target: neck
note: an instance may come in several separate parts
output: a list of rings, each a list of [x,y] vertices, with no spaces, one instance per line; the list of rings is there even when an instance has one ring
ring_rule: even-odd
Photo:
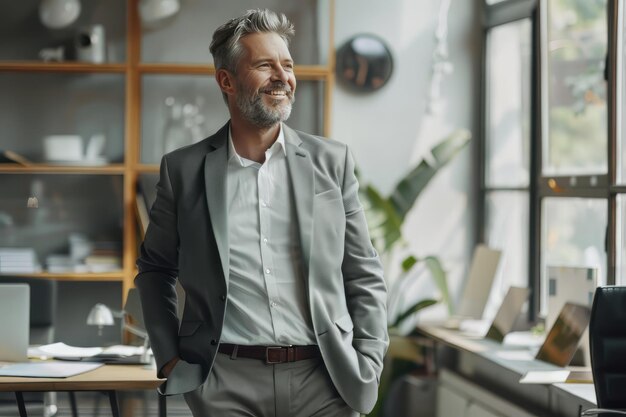
[[[280,130],[280,124],[278,123],[267,128],[261,128],[243,120],[237,120],[233,117],[231,120],[231,130],[233,143],[236,150],[239,155],[247,159],[260,163],[265,162],[265,153],[269,147],[273,145],[277,138]]]

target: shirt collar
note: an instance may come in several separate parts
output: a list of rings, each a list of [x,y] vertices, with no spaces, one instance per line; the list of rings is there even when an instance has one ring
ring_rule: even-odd
[[[230,161],[234,159],[237,162],[242,166],[248,166],[252,163],[256,163],[240,156],[235,149],[232,137],[232,130],[229,126],[228,137],[228,147],[229,145],[228,160]],[[275,142],[270,147],[266,152],[268,159],[275,153],[282,149],[282,154],[286,156],[286,152],[285,139],[284,132],[282,126],[282,122],[279,125],[279,134]]]

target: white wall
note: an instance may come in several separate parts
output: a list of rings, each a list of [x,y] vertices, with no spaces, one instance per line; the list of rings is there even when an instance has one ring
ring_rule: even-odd
[[[437,116],[426,116],[425,110],[431,67],[432,53],[435,42],[434,34],[439,10],[439,1],[413,0],[336,0],[335,39],[337,49],[350,37],[360,33],[373,33],[384,39],[391,49],[394,60],[394,72],[388,84],[377,92],[364,95],[352,93],[338,84],[333,95],[332,137],[350,144],[364,180],[372,183],[386,194],[390,192],[397,181],[415,165],[427,151],[447,134],[457,128],[467,128],[476,138],[479,121],[480,65],[480,49],[479,0],[452,0],[448,21],[449,29],[448,40],[450,56],[455,71],[444,78],[442,86],[442,110]],[[449,281],[455,295],[466,270],[473,243],[473,210],[471,150],[469,146],[431,182],[406,220],[405,235],[410,241],[411,250],[419,256],[438,255],[449,274]],[[427,279],[419,282],[415,290],[421,299],[433,290]],[[443,313],[443,309],[426,312],[430,316]]]

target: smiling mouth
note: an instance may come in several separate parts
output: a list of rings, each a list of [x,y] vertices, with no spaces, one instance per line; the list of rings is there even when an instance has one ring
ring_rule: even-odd
[[[267,90],[263,92],[273,98],[282,98],[288,96],[288,94],[289,92],[285,90]]]

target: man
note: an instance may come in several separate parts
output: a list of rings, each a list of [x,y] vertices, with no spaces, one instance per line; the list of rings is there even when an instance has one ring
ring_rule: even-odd
[[[296,87],[293,62],[287,46],[294,29],[286,17],[267,10],[252,10],[216,29],[210,48],[216,66],[216,79],[230,112],[230,122],[208,139],[163,156],[156,200],[151,210],[151,219],[138,261],[139,273],[135,281],[141,295],[145,321],[157,363],[158,375],[168,380],[161,390],[166,394],[184,394],[194,416],[354,416],[371,410],[376,400],[378,382],[388,341],[386,326],[386,291],[380,261],[370,242],[354,172],[354,161],[344,144],[289,129],[283,122],[289,117]],[[177,277],[187,296],[180,326],[177,317],[175,284]]]

